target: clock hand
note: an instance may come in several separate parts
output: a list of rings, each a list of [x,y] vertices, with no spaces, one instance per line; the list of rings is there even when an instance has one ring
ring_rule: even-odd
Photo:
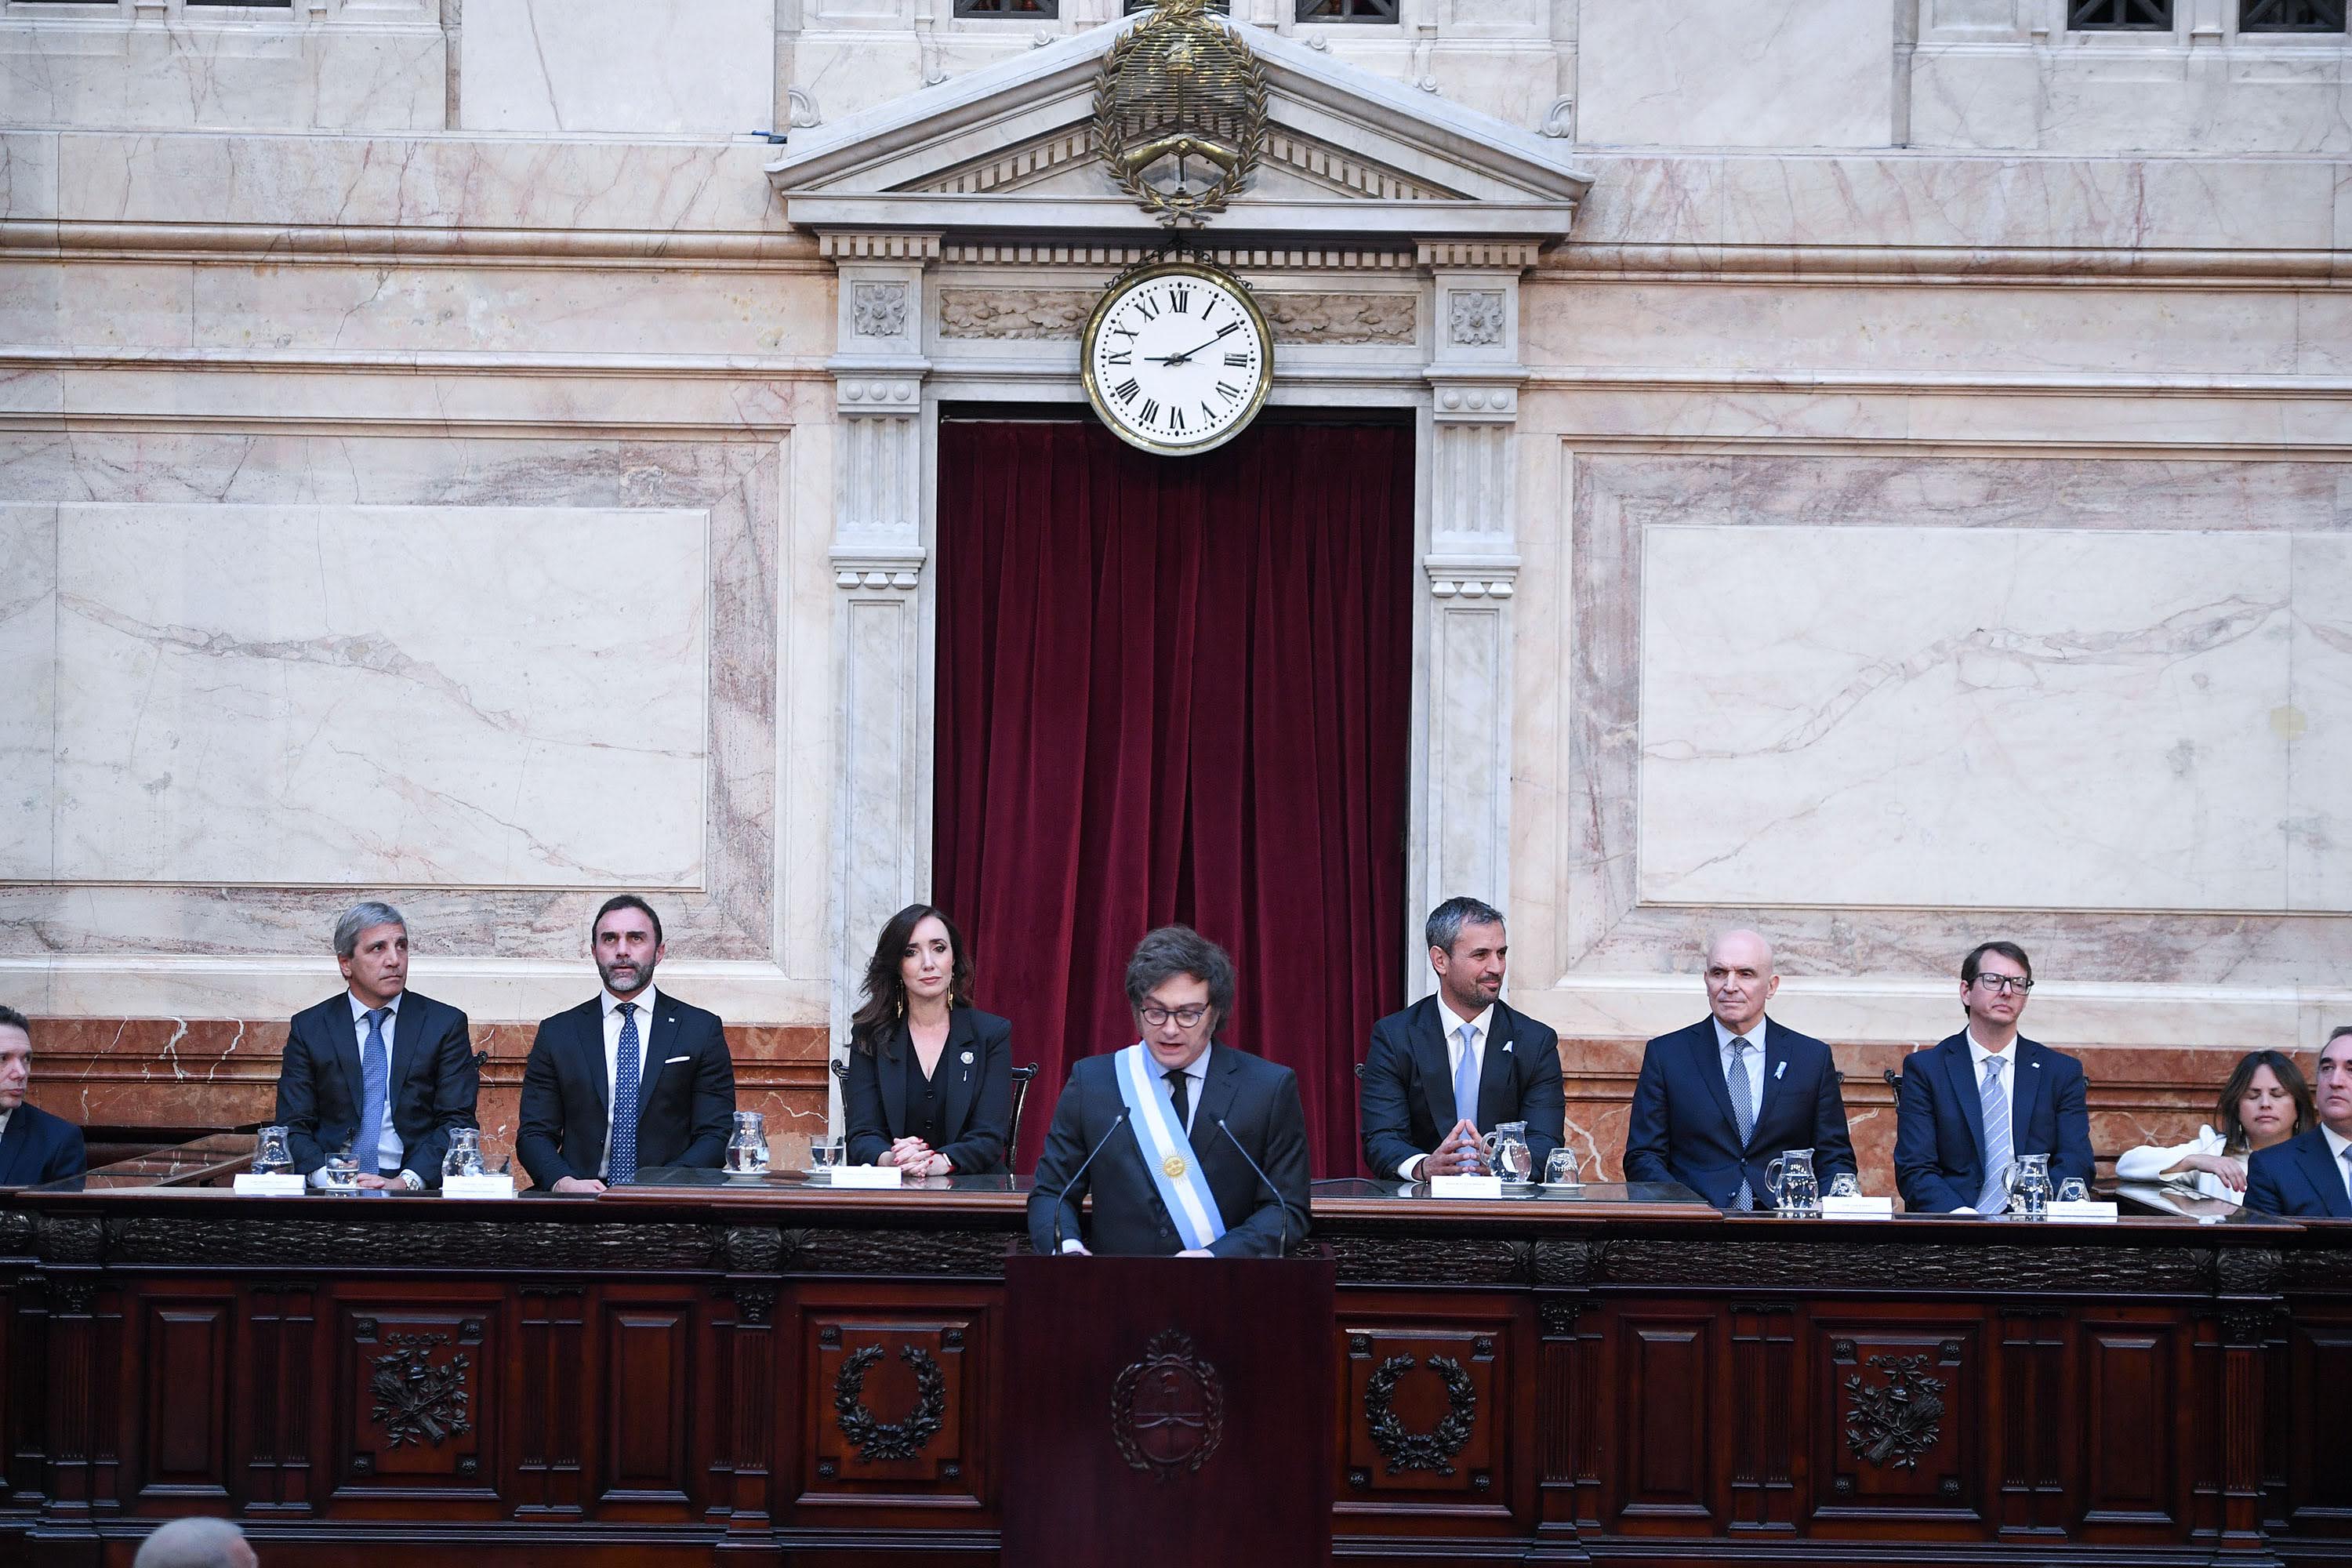
[[[1192,356],[1210,348],[1237,329],[1240,324],[1237,321],[1218,331],[1209,341],[1180,354],[1166,356],[1146,356],[1149,362],[1172,365],[1188,363]]]

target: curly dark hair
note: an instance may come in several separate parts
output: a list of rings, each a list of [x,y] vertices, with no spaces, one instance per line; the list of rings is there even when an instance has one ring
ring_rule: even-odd
[[[866,972],[863,986],[865,1000],[851,1018],[851,1042],[853,1048],[873,1055],[879,1041],[903,1020],[908,1009],[901,965],[917,927],[927,918],[937,918],[947,930],[952,955],[948,1001],[950,1008],[971,1006],[973,965],[965,940],[953,920],[942,909],[918,902],[898,911],[883,927]]]
[[[1202,982],[1209,990],[1209,1005],[1213,1017],[1212,1038],[1220,1040],[1235,1002],[1236,978],[1232,960],[1223,948],[1189,927],[1172,924],[1151,931],[1138,943],[1125,973],[1125,993],[1131,1006],[1140,1010],[1150,994],[1161,983],[1179,974],[1188,974]]]

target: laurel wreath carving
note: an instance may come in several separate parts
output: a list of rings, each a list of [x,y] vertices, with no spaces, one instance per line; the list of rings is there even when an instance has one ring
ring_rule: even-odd
[[[1448,1411],[1429,1432],[1416,1433],[1407,1430],[1392,1408],[1395,1390],[1403,1374],[1416,1367],[1415,1357],[1399,1354],[1386,1359],[1368,1378],[1364,1396],[1364,1410],[1374,1445],[1382,1457],[1390,1475],[1425,1470],[1447,1478],[1454,1473],[1454,1458],[1470,1440],[1475,1418],[1476,1393],[1472,1380],[1458,1360],[1442,1356],[1429,1356],[1427,1365],[1444,1380],[1448,1398]]]
[[[1245,185],[1262,158],[1267,113],[1267,85],[1263,65],[1233,26],[1202,12],[1198,0],[1175,0],[1118,39],[1105,58],[1093,100],[1092,136],[1097,154],[1122,189],[1163,225],[1199,224],[1225,208],[1230,198]],[[1213,37],[1234,72],[1240,93],[1239,111],[1245,128],[1237,143],[1235,163],[1200,194],[1167,193],[1147,184],[1141,176],[1153,161],[1136,162],[1120,110],[1119,86],[1123,73],[1171,30],[1192,34],[1197,40]]]
[[[470,1433],[467,1384],[470,1357],[461,1352],[436,1365],[432,1359],[436,1347],[448,1343],[449,1335],[435,1333],[394,1333],[389,1336],[387,1352],[373,1358],[369,1388],[373,1400],[369,1421],[384,1428],[390,1447],[428,1443],[436,1449],[451,1437]]]
[[[895,1423],[879,1422],[862,1401],[866,1373],[885,1353],[880,1346],[863,1347],[845,1358],[835,1382],[835,1404],[837,1425],[845,1439],[856,1447],[858,1460],[869,1463],[905,1460],[916,1458],[942,1427],[946,1400],[944,1374],[936,1358],[917,1344],[901,1344],[898,1356],[913,1372],[919,1392],[915,1406],[904,1419]]]

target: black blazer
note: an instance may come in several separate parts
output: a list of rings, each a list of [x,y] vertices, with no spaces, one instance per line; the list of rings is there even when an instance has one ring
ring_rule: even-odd
[[[1985,1140],[1980,1095],[1965,1030],[1906,1058],[1902,1073],[1895,1157],[1897,1184],[1907,1211],[1942,1213],[1975,1205],[1984,1184]],[[2067,1177],[2092,1178],[2094,1161],[2087,1118],[2085,1074],[2078,1059],[2021,1037],[2016,1040],[2011,1094],[2011,1144],[2014,1154],[2048,1153],[2053,1191]]]
[[[438,1188],[451,1128],[476,1128],[478,1076],[466,1014],[413,991],[404,992],[396,1001],[390,1065],[394,1128],[404,1144],[403,1163],[430,1188]],[[321,1167],[328,1154],[350,1145],[359,1131],[364,1072],[348,991],[295,1015],[281,1058],[274,1121],[287,1127],[295,1172],[306,1176]],[[374,1174],[371,1152],[358,1152],[363,1174]]]
[[[950,1028],[934,1076],[942,1092],[942,1118],[949,1141],[936,1152],[946,1154],[957,1173],[1006,1172],[1011,1100],[1009,1021],[987,1013],[959,1005],[950,1012]],[[907,1124],[905,1059],[913,1047],[908,1026],[903,1021],[871,1051],[851,1049],[844,1094],[848,1160],[853,1163],[876,1164]]]
[[[1219,1256],[1276,1256],[1286,1224],[1282,1199],[1288,1200],[1288,1247],[1298,1247],[1308,1218],[1309,1173],[1303,1111],[1296,1077],[1290,1069],[1222,1045],[1213,1045],[1190,1139],[1226,1231],[1209,1249]],[[1056,1105],[1026,1210],[1033,1248],[1041,1254],[1055,1251],[1055,1211],[1060,1210],[1062,1237],[1083,1239],[1093,1252],[1118,1255],[1173,1255],[1184,1246],[1158,1190],[1131,1123],[1118,1126],[1073,1188],[1070,1180],[1123,1111],[1112,1054],[1078,1059]],[[1220,1118],[1280,1190],[1269,1192],[1218,1125]],[[1082,1222],[1078,1205],[1089,1191],[1093,1197],[1091,1224]]]
[[[1364,1158],[1378,1177],[1394,1178],[1406,1160],[1433,1152],[1456,1121],[1447,1033],[1460,1024],[1433,994],[1374,1024],[1360,1087],[1361,1137]],[[1538,1180],[1549,1154],[1564,1141],[1565,1098],[1555,1031],[1496,1001],[1482,1062],[1476,1121],[1483,1133],[1503,1121],[1525,1121]]]
[[[1759,1208],[1772,1206],[1765,1169],[1771,1159],[1790,1149],[1811,1148],[1824,1189],[1832,1174],[1856,1172],[1846,1115],[1829,1046],[1783,1027],[1767,1016],[1764,1022],[1761,1106],[1751,1136],[1743,1146],[1738,1137],[1714,1018],[1648,1041],[1630,1108],[1624,1168],[1629,1182],[1676,1182],[1719,1207],[1729,1208],[1744,1178]]]
[[[643,1045],[636,1152],[639,1167],[665,1166],[721,1167],[736,1107],[731,1065],[720,1018],[657,989],[655,1016]],[[541,1022],[526,1061],[515,1151],[537,1187],[549,1188],[564,1176],[594,1180],[604,1156],[611,1113],[603,1041],[601,996]]]
[[[0,1133],[0,1186],[31,1185],[84,1175],[87,1163],[84,1135],[80,1127],[26,1103],[10,1113],[5,1133]]]
[[[2330,1150],[2323,1128],[2315,1127],[2284,1142],[2251,1155],[2245,1207],[2261,1213],[2294,1217],[2352,1219],[2352,1191],[2347,1188],[2342,1166]]]

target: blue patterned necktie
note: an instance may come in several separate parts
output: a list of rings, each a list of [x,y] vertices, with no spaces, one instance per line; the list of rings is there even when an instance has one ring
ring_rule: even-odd
[[[391,1012],[387,1007],[366,1011],[367,1032],[362,1051],[363,1104],[360,1112],[358,1134],[352,1152],[363,1174],[378,1174],[388,1082],[388,1053],[381,1026]]]
[[[614,1185],[635,1184],[637,1169],[637,1125],[642,1050],[638,1028],[634,1016],[638,1005],[631,1001],[617,1005],[623,1018],[616,1058],[607,1183]]]
[[[1475,1048],[1475,1025],[1465,1022],[1460,1027],[1461,1058],[1454,1075],[1454,1094],[1457,1121],[1476,1124],[1478,1109],[1479,1064]]]
[[[1998,1215],[2009,1207],[2008,1171],[2013,1156],[2011,1112],[2001,1073],[2007,1063],[2002,1056],[1988,1056],[1980,1092],[1980,1107],[1985,1133],[1986,1161],[1983,1184],[1975,1206],[1981,1215]]]
[[[1727,1075],[1727,1082],[1733,1108],[1736,1126],[1743,1156],[1754,1132],[1755,1117],[1750,1079],[1745,1056],[1751,1046],[1747,1037],[1741,1035],[1731,1041],[1732,1065]],[[1755,1206],[1752,1184],[1746,1178],[1744,1159],[1742,1164],[1743,1178],[1732,1205],[1738,1210],[1752,1210]]]

